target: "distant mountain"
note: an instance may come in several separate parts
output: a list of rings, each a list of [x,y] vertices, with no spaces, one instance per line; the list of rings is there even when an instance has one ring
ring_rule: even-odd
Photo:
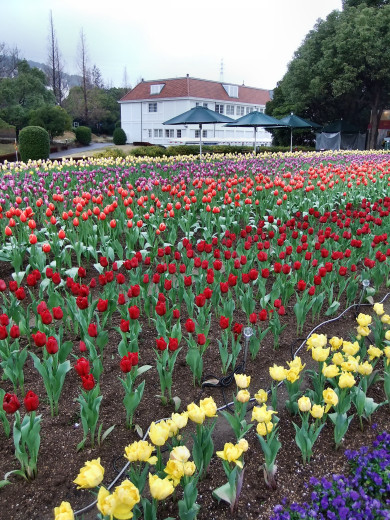
[[[79,75],[63,73],[63,80],[68,89],[75,86],[80,86],[82,82],[82,77]],[[38,62],[36,62],[32,60],[27,60],[28,64],[32,67],[38,68],[39,69],[45,72],[45,74],[48,74],[49,70],[49,68],[46,64]]]

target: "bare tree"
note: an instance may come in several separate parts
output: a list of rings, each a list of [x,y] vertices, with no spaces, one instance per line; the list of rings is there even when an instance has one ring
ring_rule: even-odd
[[[49,47],[48,60],[47,64],[48,68],[47,76],[49,85],[52,89],[57,102],[61,107],[64,96],[63,73],[63,65],[54,26],[52,11],[50,11],[49,20]]]
[[[78,66],[80,73],[82,77],[82,83],[81,87],[83,92],[84,108],[84,116],[85,124],[88,124],[88,91],[90,87],[90,73],[88,67],[88,56],[86,38],[83,27],[80,32],[80,37],[78,51]]]
[[[0,42],[0,78],[12,78],[16,76],[18,71],[18,64],[21,59],[19,55],[19,51],[17,46],[10,50],[4,42]]]

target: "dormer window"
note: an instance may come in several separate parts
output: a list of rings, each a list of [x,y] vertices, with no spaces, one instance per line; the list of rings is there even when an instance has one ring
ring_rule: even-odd
[[[236,85],[230,85],[224,84],[223,87],[229,96],[229,97],[238,98],[238,86]]]
[[[150,94],[152,95],[156,95],[160,94],[160,93],[164,86],[164,84],[155,84],[150,86]]]

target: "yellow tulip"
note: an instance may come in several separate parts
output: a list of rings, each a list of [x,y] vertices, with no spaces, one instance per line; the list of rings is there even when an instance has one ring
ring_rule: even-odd
[[[149,484],[150,492],[153,498],[157,500],[163,500],[174,492],[174,487],[172,483],[168,477],[161,479],[156,475],[149,474]]]
[[[265,403],[264,403],[262,407],[259,407],[255,406],[252,411],[252,416],[251,421],[255,420],[259,422],[269,422],[272,420],[272,416],[273,414],[277,414],[277,412],[272,410],[267,410],[267,407]]]
[[[298,401],[298,406],[300,411],[302,412],[306,412],[310,411],[311,407],[311,402],[309,398],[305,396],[302,396]]]
[[[127,479],[122,482],[120,486],[116,487],[113,494],[115,505],[112,514],[115,519],[122,520],[127,520],[133,517],[132,511],[135,505],[140,502],[140,496],[138,488],[129,480]]]
[[[388,358],[389,360],[390,356],[390,346],[386,346],[385,348],[384,346],[384,353],[387,359]]]
[[[235,381],[237,386],[242,389],[245,389],[249,387],[251,379],[251,377],[243,374],[234,374]]]
[[[190,403],[187,407],[187,411],[189,419],[194,422],[200,424],[204,423],[205,417],[205,411],[194,403]]]
[[[116,506],[116,501],[115,496],[108,491],[104,486],[101,486],[98,493],[97,502],[97,507],[101,513],[105,516],[110,516],[112,519],[113,512]]]
[[[325,363],[322,370],[323,375],[328,378],[333,378],[339,375],[339,369],[337,365],[332,364],[327,366]]]
[[[178,447],[174,447],[170,453],[170,459],[176,460],[182,463],[183,463],[187,462],[190,456],[190,452],[188,448],[185,446],[176,446]]]
[[[372,365],[367,361],[366,361],[363,363],[358,365],[358,369],[359,374],[366,376],[370,375],[372,373],[373,369]]]
[[[169,459],[164,470],[164,471],[169,479],[172,480],[173,484],[175,487],[179,484],[181,479],[184,475],[184,464],[181,462],[176,460],[170,459]]]
[[[200,401],[199,405],[200,407],[204,412],[206,417],[216,417],[217,407],[215,402],[213,398],[211,396]]]
[[[262,404],[266,402],[268,398],[268,394],[265,390],[261,389],[254,395],[254,396],[257,402],[257,403]]]
[[[359,335],[365,337],[369,335],[370,334],[370,330],[368,326],[358,326],[356,330]]]
[[[342,373],[339,378],[338,385],[341,388],[350,388],[355,385],[356,382],[354,376],[349,372],[342,372]]]
[[[149,433],[149,437],[152,443],[157,446],[161,446],[165,444],[169,437],[170,429],[169,425],[165,421],[161,421],[158,423],[152,422],[150,426]]]
[[[332,348],[332,351],[336,351],[337,350],[341,347],[343,343],[343,340],[344,339],[333,336],[329,341],[330,344]]]
[[[283,366],[279,366],[275,364],[273,365],[274,366],[269,368],[269,373],[272,379],[276,381],[283,381],[287,376],[287,371]]]
[[[239,440],[238,443],[239,448],[242,449],[243,452],[247,452],[249,448],[249,445],[246,439],[243,438]]]
[[[357,371],[359,364],[360,357],[359,356],[356,358],[352,356],[349,356],[348,359],[343,362],[340,366],[342,371],[350,372],[354,372]]]
[[[187,412],[182,412],[181,414],[175,413],[172,414],[172,422],[173,420],[179,429],[180,429],[184,428],[187,424],[188,420],[188,416]]]
[[[125,457],[131,462],[139,461],[146,462],[150,464],[155,464],[157,461],[157,457],[152,455],[154,450],[154,446],[150,444],[150,443],[146,441],[140,440],[141,441],[136,441],[126,447],[125,448]]]
[[[370,345],[369,350],[368,348],[367,353],[369,356],[370,361],[376,358],[379,358],[383,354],[382,350],[377,347]]]
[[[168,419],[165,421],[169,428],[169,437],[173,437],[174,436],[178,433],[179,429],[176,423],[171,419]]]
[[[357,322],[359,326],[364,327],[368,327],[372,322],[372,317],[368,315],[361,313],[360,313],[356,319]]]
[[[286,376],[286,380],[290,382],[291,383],[293,383],[299,379],[299,373],[295,368],[291,368],[287,371]]]
[[[356,341],[353,343],[348,341],[344,341],[343,343],[343,347],[342,349],[344,353],[348,355],[353,356],[359,351],[360,347],[358,342]]]
[[[330,348],[325,349],[321,347],[313,347],[312,350],[312,356],[313,360],[320,362],[321,362],[325,361],[328,357],[329,356]]]
[[[242,461],[238,460],[241,456],[243,452],[242,448],[239,447],[239,445],[234,445],[231,443],[225,443],[223,451],[218,451],[217,450],[216,455],[226,461],[235,463],[235,464],[241,468],[243,467]]]
[[[100,458],[89,461],[87,461],[84,466],[80,471],[78,476],[73,482],[78,485],[77,489],[84,489],[93,488],[97,486],[102,482],[104,475],[104,469],[100,463]]]
[[[266,423],[262,422],[259,422],[257,425],[256,429],[258,434],[262,436],[266,436],[268,434],[266,433],[271,433],[273,428],[273,423],[271,422]]]
[[[327,405],[325,411],[326,414],[329,410],[331,406],[336,406],[338,403],[338,397],[336,393],[333,389],[329,388],[328,388],[323,391],[323,397],[324,401]]]
[[[333,355],[332,360],[333,364],[337,365],[341,365],[344,361],[344,357],[342,353],[341,352],[337,352]]]
[[[375,311],[378,316],[382,316],[384,313],[384,311],[383,304],[379,303],[375,303],[373,307],[374,313]]]
[[[327,343],[327,336],[322,334],[312,334],[307,341],[307,350],[309,350],[313,348],[323,348]]]
[[[384,314],[381,318],[381,322],[386,324],[390,324],[390,315],[386,314]]]
[[[53,520],[74,520],[74,515],[73,511],[69,502],[63,501],[60,505],[59,507],[55,507],[54,511],[55,519]]]
[[[192,461],[188,461],[183,464],[184,469],[184,475],[187,476],[191,476],[195,473],[196,469],[196,466],[194,462]]]
[[[294,370],[297,371],[298,374],[303,370],[306,365],[307,364],[302,364],[301,358],[298,356],[297,356],[291,361],[286,363],[289,366],[290,370]]]
[[[311,414],[313,418],[317,419],[321,419],[323,417],[324,413],[325,407],[315,404],[310,411]]]
[[[387,330],[385,334],[385,339],[388,341],[390,341],[390,330]]]
[[[248,402],[250,398],[250,394],[248,390],[242,389],[237,394],[236,398],[238,402],[244,403]]]

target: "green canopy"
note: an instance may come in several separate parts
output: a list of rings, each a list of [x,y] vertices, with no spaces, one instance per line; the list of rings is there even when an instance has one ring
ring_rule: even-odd
[[[321,126],[316,124],[318,123],[312,123],[291,113],[290,115],[283,118],[279,121],[290,127],[290,151],[292,151],[292,132],[294,128],[306,128],[317,127]]]
[[[181,114],[167,121],[163,122],[164,125],[172,125],[195,124],[199,124],[200,134],[200,160],[202,157],[202,125],[206,124],[225,123],[233,121],[232,119],[217,112],[211,110],[205,107],[198,106],[193,108],[188,111]]]
[[[225,124],[226,127],[254,127],[254,151],[256,151],[256,135],[258,127],[270,128],[286,126],[277,119],[258,111],[253,111],[241,117],[235,121]]]

